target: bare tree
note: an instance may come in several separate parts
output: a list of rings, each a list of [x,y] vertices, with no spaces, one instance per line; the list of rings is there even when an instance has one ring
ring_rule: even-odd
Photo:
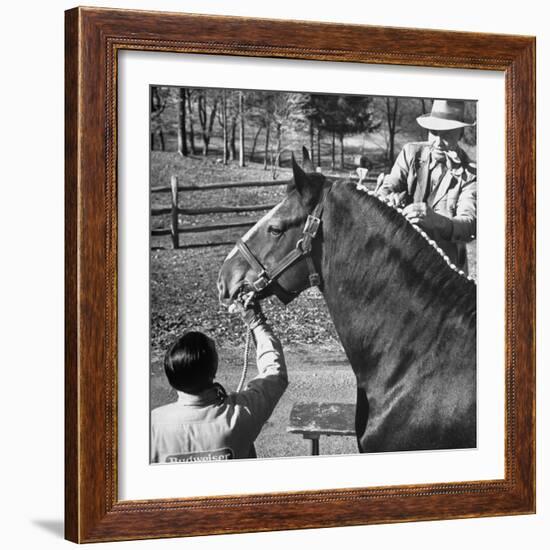
[[[187,89],[186,92],[188,112],[189,132],[188,131],[190,149],[192,154],[196,154],[194,123],[193,98],[195,94],[192,89]]]
[[[208,90],[198,90],[198,112],[203,142],[203,146],[202,153],[204,157],[208,155],[210,140],[212,135],[212,131],[218,107],[219,99],[218,95]]]
[[[385,150],[386,159],[388,167],[392,166],[397,155],[397,138],[400,134],[404,136],[409,140],[422,140],[426,139],[426,132],[417,122],[417,117],[430,111],[431,105],[431,99],[411,98],[379,97],[374,99],[375,112],[380,123],[381,130],[380,134],[384,141],[382,148]]]
[[[272,104],[273,98],[275,94],[271,92],[249,92],[247,96],[247,117],[250,123],[257,126],[257,130],[254,139],[250,156],[250,161],[254,160],[253,159],[258,139],[261,132],[265,129],[264,148],[264,153],[263,157],[264,163],[264,170],[268,169],[268,163],[270,139]]]
[[[229,150],[230,160],[234,161],[236,158],[236,131],[238,115],[234,110],[231,117],[231,122],[229,138]]]
[[[243,91],[239,91],[239,148],[239,166],[244,167],[245,165],[245,126],[244,103],[244,95]]]
[[[423,129],[416,123],[416,119],[427,107],[427,103],[410,98],[386,97],[379,97],[374,100],[375,112],[380,123],[381,135],[383,137],[386,160],[388,167],[392,166],[395,160],[396,154],[396,138],[401,133],[407,134],[414,139],[423,139]]]
[[[186,88],[179,88],[178,92],[178,120],[177,133],[178,149],[178,153],[183,156],[188,156],[186,129]]]
[[[274,159],[279,167],[280,165],[280,159],[283,146],[283,140],[286,133],[291,129],[297,128],[304,125],[306,120],[304,112],[307,102],[307,95],[299,93],[280,93],[273,94],[273,99],[270,103],[270,117],[276,134],[275,151],[272,150],[272,162]]]
[[[267,123],[266,127],[266,131],[264,147],[264,167],[263,165],[264,170],[267,170],[268,166],[269,144],[270,146],[270,132],[271,124]]]
[[[309,129],[310,149],[311,161],[313,165],[315,161],[314,154],[314,138],[315,124],[313,118],[309,117]]]
[[[397,127],[399,108],[399,98],[395,98],[385,97],[386,111],[385,113],[386,117],[386,121],[388,132],[388,160],[389,164],[393,165],[395,158],[395,136],[397,132]]]
[[[304,124],[306,120],[303,111],[303,107],[307,99],[307,94],[279,92],[248,92],[245,99],[243,93],[242,116],[239,116],[241,146],[244,156],[244,130],[245,116],[247,123],[257,128],[253,143],[252,149],[254,153],[260,132],[265,131],[264,140],[264,169],[267,169],[269,164],[275,164],[280,165],[281,154],[284,149],[284,140],[288,131]],[[245,100],[246,98],[246,116],[245,113]],[[275,140],[271,139],[275,133]]]
[[[345,161],[345,154],[344,139],[346,135],[364,132],[372,132],[378,128],[380,124],[375,121],[372,105],[373,101],[371,97],[319,94],[310,94],[305,107],[305,113],[309,120],[317,129],[317,166],[321,166],[321,131],[328,132],[331,136],[331,164],[333,169],[335,168],[336,144],[336,136],[338,136],[340,147],[340,168],[344,169]]]
[[[155,150],[155,137],[158,135],[161,152],[165,150],[165,143],[163,125],[162,115],[166,108],[168,101],[168,97],[166,89],[154,86],[151,87],[150,100],[151,142],[151,146],[152,150]]]
[[[421,110],[421,114],[426,114],[428,111],[428,106],[429,100],[428,100],[424,98],[420,98]]]
[[[317,147],[317,152],[316,159],[317,163],[316,165],[319,169],[321,166],[321,129],[318,125],[317,130],[317,143],[316,141]]]
[[[222,119],[221,124],[223,131],[223,164],[226,165],[228,161],[228,151],[227,128],[227,94],[225,88],[222,92]]]
[[[254,136],[252,145],[249,156],[249,160],[250,162],[254,162],[254,157],[258,139],[263,129],[264,131],[264,126],[260,125],[257,128]]]
[[[334,130],[331,133],[331,169],[334,170],[336,165],[335,160],[335,148],[336,150],[335,143],[335,138],[336,134]]]

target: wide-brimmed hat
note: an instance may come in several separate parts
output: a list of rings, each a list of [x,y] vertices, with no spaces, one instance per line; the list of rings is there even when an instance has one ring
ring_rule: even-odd
[[[416,118],[419,125],[429,130],[435,130],[440,131],[451,130],[465,127],[472,126],[476,123],[469,123],[465,121],[465,105],[464,101],[458,100],[434,100],[431,111],[431,113],[422,115]]]

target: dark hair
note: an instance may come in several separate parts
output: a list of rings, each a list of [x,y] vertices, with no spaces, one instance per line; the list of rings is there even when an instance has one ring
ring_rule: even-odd
[[[189,393],[197,393],[208,387],[212,382],[217,371],[218,357],[214,340],[200,332],[190,331],[185,333],[174,342],[167,352],[164,359],[164,369],[169,382],[174,389]]]

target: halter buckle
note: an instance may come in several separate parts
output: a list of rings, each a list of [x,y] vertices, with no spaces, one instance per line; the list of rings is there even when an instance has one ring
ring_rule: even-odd
[[[306,235],[306,237],[299,239],[296,244],[296,249],[300,251],[303,255],[311,253],[310,252],[312,247],[311,244],[311,239],[309,235]]]
[[[309,214],[304,227],[303,233],[310,236],[311,238],[315,237],[318,231],[320,226],[321,220],[320,218]]]
[[[265,270],[259,274],[257,279],[251,283],[252,286],[256,292],[259,292],[263,290],[270,284],[270,280]]]
[[[310,286],[314,287],[315,286],[320,286],[320,276],[319,274],[315,272],[316,273],[311,273],[309,276],[309,280]]]

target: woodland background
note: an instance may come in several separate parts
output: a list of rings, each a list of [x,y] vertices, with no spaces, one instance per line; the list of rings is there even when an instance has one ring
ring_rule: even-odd
[[[324,168],[344,170],[352,165],[355,154],[368,154],[370,167],[390,169],[403,141],[426,140],[427,132],[416,123],[417,116],[430,112],[432,100],[427,98],[383,97],[325,94],[152,86],[150,95],[151,129],[151,149],[159,151],[176,151],[183,156],[191,154],[206,157],[217,154],[224,165],[237,159],[241,167],[249,163],[261,163],[265,169],[283,166],[285,153],[292,151],[298,141],[309,148],[315,165]],[[475,129],[467,128],[462,144],[471,155],[476,142]],[[467,101],[466,117],[471,120],[475,119],[475,102]]]

